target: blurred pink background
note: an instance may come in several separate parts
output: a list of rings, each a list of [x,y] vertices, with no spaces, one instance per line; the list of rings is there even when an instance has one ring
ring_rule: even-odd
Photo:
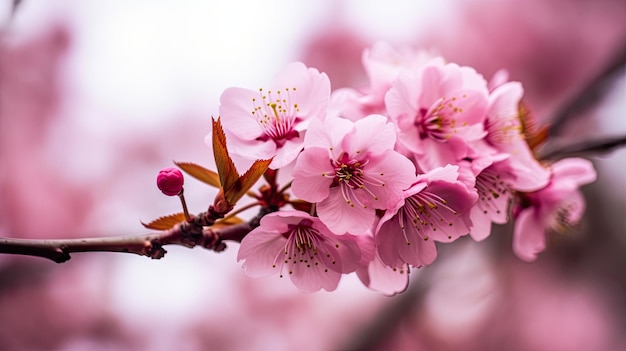
[[[212,166],[212,154],[204,142],[224,88],[235,86],[254,88],[268,81],[288,62],[298,60],[328,73],[334,88],[366,84],[360,59],[362,50],[378,40],[432,50],[459,64],[473,66],[488,79],[502,67],[524,85],[526,101],[537,116],[545,122],[626,48],[626,3],[622,1],[402,1],[369,2],[324,0],[315,2],[263,1],[68,1],[21,0],[0,3],[0,236],[44,239],[145,233],[140,222],[180,210],[177,199],[167,198],[154,186],[157,171],[177,160]],[[624,148],[593,159],[600,175],[596,183],[584,188],[589,207],[581,228],[555,239],[535,264],[522,263],[511,254],[511,226],[500,227],[486,242],[474,243],[468,237],[440,248],[440,256],[433,265],[415,272],[408,292],[391,298],[366,289],[354,276],[345,277],[334,293],[304,294],[280,278],[248,279],[236,260],[236,244],[222,253],[171,247],[165,259],[154,261],[138,256],[107,253],[74,254],[72,260],[60,265],[38,258],[0,255],[0,350],[394,350],[626,350],[626,218],[626,192],[623,178]],[[598,103],[572,118],[550,142],[564,145],[626,134],[626,76],[622,68]],[[188,177],[185,192],[191,212],[204,211],[216,192]]]

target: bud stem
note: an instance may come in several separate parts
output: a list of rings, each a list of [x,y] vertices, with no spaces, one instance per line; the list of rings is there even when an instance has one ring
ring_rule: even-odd
[[[184,189],[181,189],[180,194],[179,192],[178,196],[180,199],[183,209],[184,214],[187,221],[191,221],[191,217],[189,213],[185,198],[184,197]]]

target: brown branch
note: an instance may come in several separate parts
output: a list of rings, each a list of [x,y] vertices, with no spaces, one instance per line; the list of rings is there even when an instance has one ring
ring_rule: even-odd
[[[71,258],[70,253],[87,252],[110,252],[131,253],[156,259],[160,259],[166,254],[165,245],[177,245],[191,248],[198,246],[219,252],[226,248],[223,240],[239,241],[255,227],[249,222],[235,225],[219,229],[205,228],[199,233],[185,229],[187,221],[167,231],[159,233],[145,235],[105,237],[95,238],[43,240],[33,239],[0,238],[0,253],[35,256],[49,259],[55,262],[60,263],[67,261]]]
[[[542,159],[554,159],[589,153],[594,153],[598,154],[607,153],[616,148],[626,145],[626,136],[605,140],[586,142],[568,146],[547,152],[539,158]]]
[[[225,240],[240,242],[250,231],[258,226],[261,218],[272,210],[262,209],[259,214],[247,222],[216,229],[211,228],[216,220],[223,217],[224,213],[216,211],[212,205],[208,211],[193,217],[188,221],[176,225],[169,230],[154,234],[75,239],[66,239],[44,240],[34,239],[0,238],[0,253],[34,256],[46,258],[58,263],[66,262],[71,258],[70,254],[80,252],[112,252],[131,253],[156,259],[160,259],[166,254],[165,245],[177,245],[191,248],[198,246],[218,252],[226,249]]]

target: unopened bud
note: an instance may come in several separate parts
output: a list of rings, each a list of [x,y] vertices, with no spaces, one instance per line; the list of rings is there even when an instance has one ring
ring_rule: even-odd
[[[166,195],[170,196],[174,196],[179,194],[183,191],[184,178],[182,172],[176,168],[170,167],[161,170],[157,177],[157,185],[160,190]]]

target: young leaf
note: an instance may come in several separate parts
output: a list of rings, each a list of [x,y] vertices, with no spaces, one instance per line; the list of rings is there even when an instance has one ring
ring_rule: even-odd
[[[227,201],[232,204],[235,204],[260,178],[264,174],[272,160],[273,159],[267,160],[256,160],[248,170],[240,177],[236,181],[231,187],[227,188],[225,186],[224,194]]]
[[[186,221],[186,218],[183,212],[160,217],[146,224],[146,223],[141,222],[143,226],[149,229],[160,230],[168,230],[177,224]]]
[[[213,126],[212,131],[212,140],[214,155],[220,182],[224,190],[231,188],[239,178],[239,176],[233,161],[229,156],[226,144],[226,137],[221,125],[219,117],[217,120],[213,119],[212,122]]]
[[[240,218],[236,216],[232,217],[216,221],[211,227],[212,228],[221,228],[237,224],[244,223],[244,221]]]
[[[221,187],[220,186],[220,180],[219,175],[215,172],[193,163],[187,162],[174,162],[178,167],[191,176],[202,182],[217,188]]]

